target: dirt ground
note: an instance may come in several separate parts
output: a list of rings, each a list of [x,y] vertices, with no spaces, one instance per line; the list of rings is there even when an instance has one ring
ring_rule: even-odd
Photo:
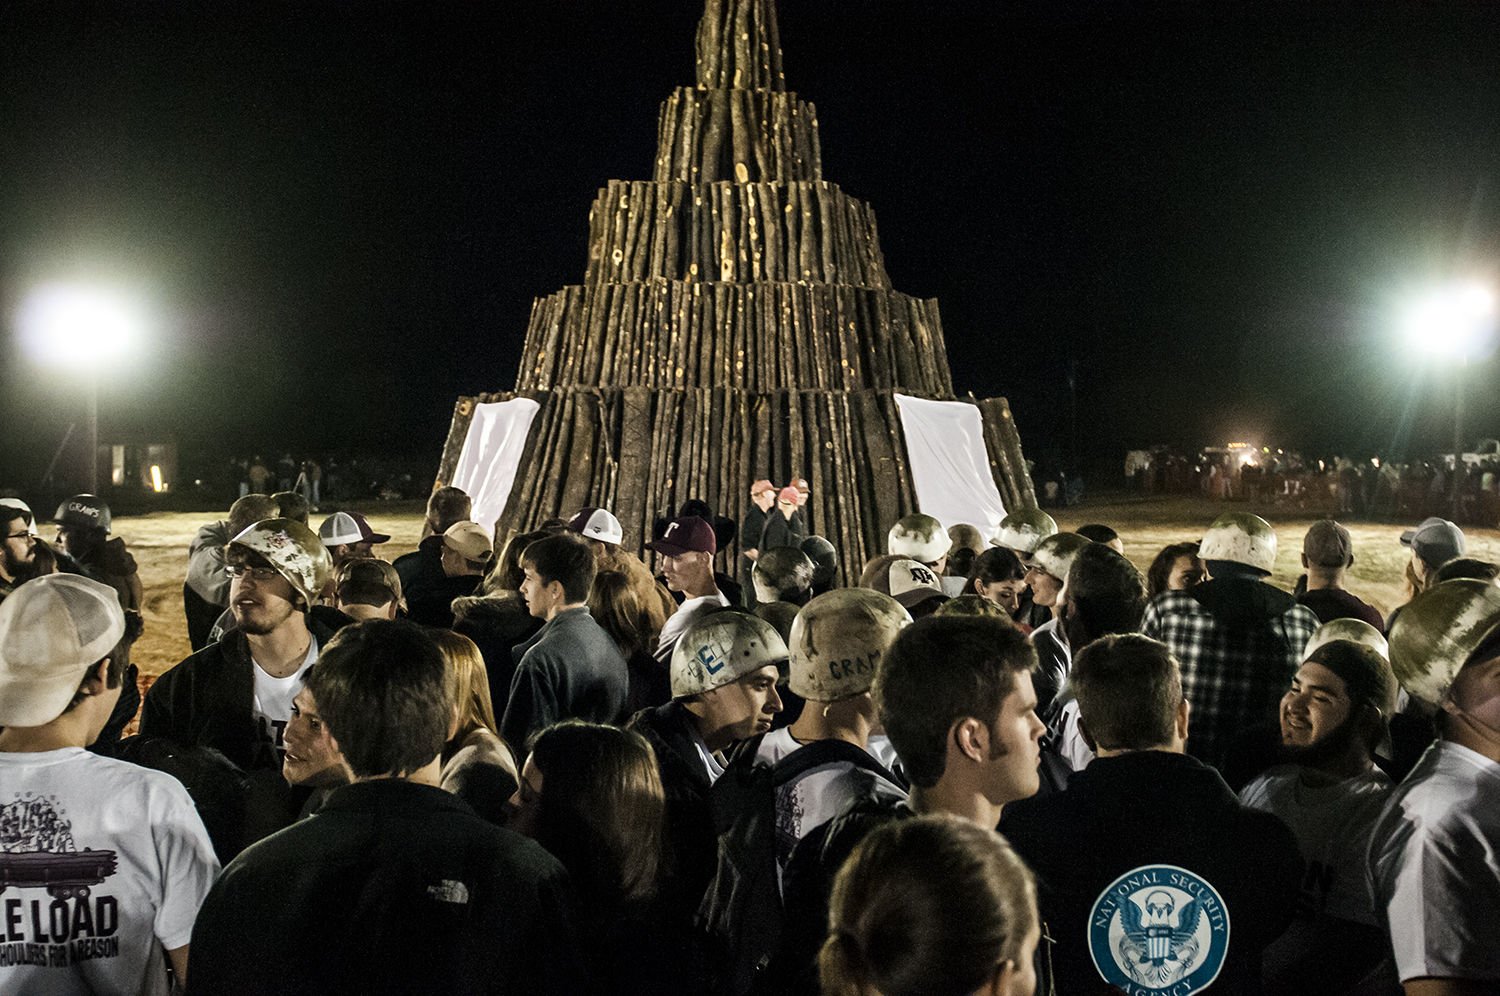
[[[114,519],[114,533],[124,538],[137,559],[146,594],[145,631],[132,656],[145,676],[162,673],[189,654],[181,593],[189,542],[199,527],[224,513],[211,511],[199,513],[160,513]],[[1127,556],[1144,571],[1163,545],[1200,538],[1204,529],[1222,510],[1246,506],[1185,497],[1144,497],[1089,502],[1053,514],[1065,530],[1093,521],[1112,525],[1123,537]],[[1355,559],[1348,587],[1386,613],[1402,600],[1402,571],[1409,552],[1399,544],[1400,533],[1412,524],[1350,521],[1345,521],[1355,540]],[[420,536],[423,512],[420,503],[361,506],[375,529],[393,536],[379,551],[388,560],[414,549]],[[1298,576],[1301,539],[1315,515],[1294,511],[1261,510],[1262,514],[1277,528],[1281,543],[1273,582],[1290,589]],[[1500,560],[1500,531],[1468,529],[1470,555]]]

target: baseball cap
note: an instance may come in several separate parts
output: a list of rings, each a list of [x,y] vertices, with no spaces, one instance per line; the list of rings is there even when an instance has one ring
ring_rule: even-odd
[[[1351,535],[1347,529],[1334,520],[1326,519],[1313,523],[1304,537],[1303,553],[1309,565],[1325,567],[1344,567],[1351,561],[1353,556]]]
[[[566,528],[587,538],[614,545],[621,544],[623,537],[623,529],[617,518],[607,510],[595,507],[585,507],[569,520]]]
[[[374,532],[366,519],[361,513],[349,511],[348,515],[354,520],[361,534],[361,541],[373,544],[381,544],[387,542],[391,539],[390,535]]]
[[[697,516],[685,516],[671,521],[661,536],[646,545],[650,550],[670,556],[676,556],[690,552],[704,552],[712,554],[717,551],[717,543],[713,529],[707,522]]]
[[[489,533],[476,522],[469,520],[461,520],[448,527],[443,534],[444,545],[461,555],[465,560],[479,562],[491,560],[494,555],[493,546]]]
[[[789,486],[801,493],[810,493],[809,483],[806,479],[798,477],[792,480]]]
[[[319,538],[328,547],[350,544],[361,542],[364,537],[351,514],[344,512],[336,512],[326,518],[319,527]]]
[[[890,596],[905,608],[909,609],[934,597],[947,599],[939,578],[931,569],[917,561],[903,558],[895,560],[889,565],[887,574]]]
[[[777,495],[777,501],[784,502],[795,503],[800,495],[796,487],[788,486],[780,489]]]
[[[32,727],[47,724],[62,714],[83,680],[87,668],[110,654],[126,630],[124,614],[113,588],[76,574],[50,574],[18,586],[0,605],[0,726]]]
[[[1401,536],[1402,545],[1411,547],[1428,567],[1440,567],[1444,563],[1465,553],[1466,543],[1462,530],[1453,522],[1437,517],[1430,517],[1414,529],[1403,532]]]
[[[28,533],[33,536],[39,535],[34,514],[26,502],[18,498],[10,497],[0,498],[0,508],[9,508],[20,512],[25,521]]]
[[[393,600],[399,602],[402,597],[402,589],[399,575],[391,563],[371,557],[358,557],[346,561],[340,566],[336,574],[335,589],[343,589],[346,585],[358,588],[384,588],[390,592]]]
[[[777,490],[775,486],[769,479],[759,479],[752,484],[750,488],[750,496],[756,496],[766,491],[772,491]]]

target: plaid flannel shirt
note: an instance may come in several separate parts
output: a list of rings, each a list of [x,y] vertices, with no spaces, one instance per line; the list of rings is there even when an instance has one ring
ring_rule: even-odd
[[[1310,610],[1293,602],[1286,611],[1256,621],[1225,621],[1185,591],[1168,591],[1158,596],[1148,607],[1141,627],[1142,634],[1165,643],[1180,663],[1184,694],[1192,705],[1188,753],[1219,768],[1232,740],[1246,728],[1277,718],[1279,702],[1301,662],[1303,648],[1320,622]]]

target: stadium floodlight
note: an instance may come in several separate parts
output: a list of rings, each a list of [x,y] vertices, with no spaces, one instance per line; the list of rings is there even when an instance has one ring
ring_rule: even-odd
[[[98,381],[100,374],[131,355],[143,338],[145,323],[142,306],[123,293],[106,286],[83,283],[55,282],[38,285],[23,301],[16,316],[16,329],[22,348],[36,360],[84,376],[86,464],[84,478],[90,492],[98,492]]]
[[[1488,288],[1478,283],[1464,283],[1437,288],[1412,301],[1405,313],[1403,324],[1404,337],[1411,348],[1419,353],[1436,358],[1464,362],[1480,352],[1494,323],[1496,308],[1495,294]]]
[[[126,357],[141,340],[144,324],[141,307],[123,294],[105,286],[57,282],[38,286],[24,299],[17,316],[17,327],[23,347],[39,361],[77,368],[98,369]]]

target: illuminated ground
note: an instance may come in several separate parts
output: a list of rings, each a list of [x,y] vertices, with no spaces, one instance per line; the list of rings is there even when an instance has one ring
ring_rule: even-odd
[[[133,656],[145,675],[161,674],[189,653],[181,596],[187,545],[199,526],[223,513],[163,513],[115,519],[115,534],[125,539],[137,558],[146,593],[146,631]],[[1207,524],[1224,508],[1245,508],[1244,504],[1224,504],[1189,498],[1098,501],[1055,513],[1064,529],[1095,521],[1110,524],[1123,535],[1127,555],[1144,570],[1162,545],[1200,537]],[[1354,536],[1356,559],[1349,588],[1385,612],[1402,601],[1402,568],[1408,552],[1397,541],[1406,524],[1347,522]],[[1278,528],[1281,545],[1274,582],[1290,588],[1297,577],[1301,538],[1314,514],[1273,508],[1258,510]],[[389,559],[414,548],[420,534],[422,514],[406,505],[400,510],[382,511],[381,506],[362,506],[374,528],[394,536],[380,551]],[[1471,554],[1490,559],[1500,558],[1500,531],[1469,530]]]

